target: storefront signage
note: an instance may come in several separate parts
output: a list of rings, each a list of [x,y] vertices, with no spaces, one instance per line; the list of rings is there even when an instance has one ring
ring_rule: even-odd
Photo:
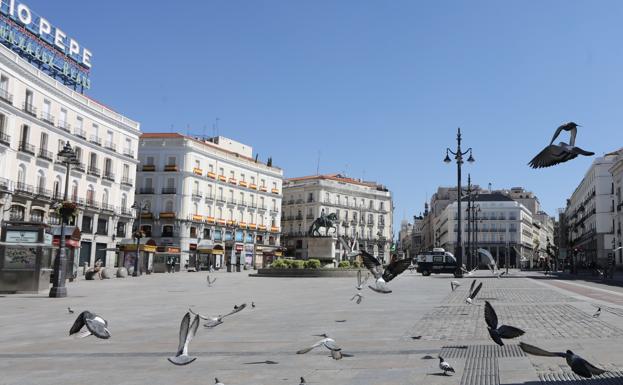
[[[90,89],[89,72],[91,68],[92,52],[84,47],[75,39],[69,36],[61,29],[53,25],[46,19],[36,14],[25,4],[15,0],[3,0],[0,4],[0,42],[8,47],[53,77],[58,78],[66,84],[85,89]]]
[[[7,230],[6,235],[5,241],[8,243],[38,243],[38,231],[25,231],[11,230]]]

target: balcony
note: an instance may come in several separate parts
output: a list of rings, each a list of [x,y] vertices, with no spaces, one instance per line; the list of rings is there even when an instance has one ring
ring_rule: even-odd
[[[274,227],[274,226],[270,228],[270,231],[274,233],[278,233],[279,232],[279,228],[278,227]]]
[[[115,152],[116,152],[116,144],[110,141],[106,141],[104,144],[104,147]]]
[[[153,219],[153,213],[149,212],[144,212],[140,214],[141,219]]]
[[[49,113],[47,112],[42,112],[40,116],[40,119],[43,121],[52,125],[55,125],[55,117]]]
[[[178,169],[177,165],[173,164],[171,165],[165,165],[164,167],[164,171],[167,172],[177,172],[178,170]]]
[[[120,182],[123,186],[124,185],[132,187],[134,183],[133,184],[133,179],[129,178],[124,176],[125,177],[122,177]]]
[[[133,216],[133,210],[131,208],[125,207],[121,207],[120,210],[120,214],[122,215],[129,216]]]
[[[87,136],[85,131],[79,128],[75,128],[74,131],[74,135],[85,140],[86,140]]]
[[[252,182],[249,186],[250,189],[257,190],[257,185],[253,183]]]
[[[175,217],[175,212],[169,211],[162,211],[164,212],[160,212],[159,217],[162,219],[174,219]]]
[[[314,215],[312,214],[307,214],[306,216],[306,220],[307,219],[313,220],[314,219]]]
[[[86,168],[85,169],[85,164],[80,162],[76,164],[73,164],[73,169],[82,172],[84,172]]]
[[[95,144],[101,146],[102,142],[101,138],[95,135],[91,135],[89,140],[90,142]]]
[[[162,188],[161,193],[164,194],[176,194],[176,188],[174,187],[164,187],[166,188]]]
[[[109,171],[108,171],[104,173],[103,179],[105,179],[114,182],[115,180],[115,174],[113,172]]]
[[[195,168],[197,167],[193,168],[193,172],[195,175],[202,176],[203,174],[203,170],[200,168]]]
[[[303,218],[304,217],[300,214],[297,215],[293,218],[297,220],[302,220]],[[313,215],[312,218],[313,220]]]
[[[133,150],[128,148],[124,148],[123,151],[123,155],[128,157],[134,159],[135,155]]]
[[[216,174],[212,172],[208,172],[207,175],[207,177],[212,179],[216,179]]]
[[[196,190],[192,192],[192,198],[195,199],[201,199],[203,197],[203,193],[200,191]]]
[[[5,133],[1,131],[0,132],[0,144],[3,144],[7,146],[10,146],[10,143],[11,137]]]
[[[97,209],[99,208],[99,204],[95,199],[91,198],[87,198],[85,203],[86,207],[90,208]]]
[[[58,127],[67,132],[71,132],[71,125],[65,121],[59,120],[58,123]]]
[[[206,222],[210,224],[215,224],[216,222],[215,218],[210,216],[206,217]]]
[[[97,167],[89,166],[87,172],[88,175],[97,176],[98,178],[101,174],[101,170],[98,168]]]
[[[271,191],[271,193],[275,194],[279,194],[279,190],[275,188],[274,187]]]
[[[222,182],[226,182],[227,180],[227,178],[223,175],[218,175],[218,180]]]
[[[46,149],[41,148],[38,153],[38,157],[49,161],[51,162],[54,158],[54,154],[50,151],[44,150]]]
[[[217,202],[221,203],[225,203],[226,201],[226,199],[222,196],[220,196],[216,198]]]
[[[210,193],[206,194],[205,198],[205,202],[208,203],[208,201],[212,201],[216,198],[215,197],[213,193]]]
[[[260,186],[259,189],[259,191],[263,192],[267,192],[268,191],[266,186]]]
[[[237,184],[237,180],[234,178],[229,178],[228,182],[231,184],[237,185],[235,184]]]
[[[14,103],[13,102],[13,95],[8,92],[8,91],[4,89],[0,89],[0,100],[2,100],[10,104]]]
[[[142,166],[142,171],[146,171],[150,172],[151,171],[155,171],[155,165],[151,164],[146,164]]]
[[[35,194],[41,197],[48,198],[48,199],[52,198],[52,191],[44,188],[45,187],[39,186],[38,186],[35,191]]]
[[[35,155],[35,146],[30,144],[29,143],[25,141],[21,141],[19,144],[18,150],[22,152],[27,153],[31,155]]]
[[[239,185],[243,187],[248,187],[248,183],[245,181],[241,180],[240,182],[239,180]]]
[[[37,116],[37,110],[32,103],[23,102],[23,111],[35,117]]]
[[[102,210],[110,212],[114,212],[114,205],[113,205],[106,203],[102,203],[101,206]]]
[[[258,228],[259,231],[266,231],[267,227],[264,225],[259,225]]]
[[[203,216],[198,214],[193,214],[190,218],[192,221],[199,222],[203,221]]]

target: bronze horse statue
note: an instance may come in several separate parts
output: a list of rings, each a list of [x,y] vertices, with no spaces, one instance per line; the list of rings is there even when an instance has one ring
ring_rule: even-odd
[[[337,231],[336,225],[338,218],[335,213],[330,213],[330,214],[317,218],[311,225],[308,232],[308,236],[321,236],[319,229],[323,226],[325,229],[325,236],[329,236],[329,231],[331,228]]]

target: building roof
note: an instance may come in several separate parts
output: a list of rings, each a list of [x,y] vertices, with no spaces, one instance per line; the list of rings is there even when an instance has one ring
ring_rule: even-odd
[[[507,196],[501,193],[497,193],[493,192],[495,193],[485,194],[480,194],[476,195],[473,201],[485,202],[498,201],[507,201],[514,202],[514,200]]]
[[[363,181],[359,179],[356,179],[343,176],[340,174],[325,174],[323,175],[315,175],[309,176],[297,177],[286,179],[286,182],[292,182],[312,180],[330,180],[357,185],[369,187],[374,188],[379,188],[384,187],[375,182],[371,181]]]
[[[222,152],[225,153],[234,155],[240,158],[255,162],[254,158],[245,156],[236,152],[225,149],[211,142],[200,140],[194,137],[177,133],[172,133],[142,133],[139,139],[156,139],[177,138],[191,140],[198,143]],[[271,166],[268,168],[273,168],[279,170],[281,169],[275,166]],[[262,164],[266,166],[263,162]]]

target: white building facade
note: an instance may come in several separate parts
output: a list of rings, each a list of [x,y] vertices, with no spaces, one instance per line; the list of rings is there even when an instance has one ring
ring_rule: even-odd
[[[392,228],[393,218],[393,204],[391,192],[384,186],[374,182],[364,181],[346,177],[339,174],[328,174],[287,179],[284,184],[284,194],[282,224],[283,240],[282,244],[287,248],[290,255],[298,258],[307,259],[307,237],[310,226],[323,212],[327,215],[334,212],[340,220],[334,235],[344,236],[350,239],[357,238],[359,246],[388,263],[393,234]],[[338,241],[336,248],[338,254],[334,257],[339,260],[342,249]]]
[[[565,216],[567,223],[569,252],[576,264],[585,265],[597,264],[604,267],[608,259],[608,253],[612,252],[615,240],[615,215],[616,209],[613,176],[610,170],[616,160],[616,154],[612,153],[595,159],[582,180],[569,199],[565,212]]]
[[[623,192],[623,151],[618,151],[616,158],[614,160],[612,165],[609,170],[613,178],[615,214],[614,215],[614,228],[615,232],[614,237],[615,245],[615,249],[617,249],[623,245],[623,198],[622,194]],[[619,269],[623,264],[623,249],[619,249],[614,254],[615,261]]]
[[[137,177],[138,199],[146,205],[147,209],[142,215],[141,227],[148,238],[152,238],[160,248],[171,246],[180,249],[175,256],[181,266],[185,266],[194,255],[205,267],[226,268],[230,271],[239,270],[245,266],[261,266],[279,253],[283,170],[255,161],[252,157],[252,148],[227,138],[219,137],[199,139],[175,133],[146,133],[141,136],[139,151],[141,167]]]
[[[104,264],[110,266],[117,264],[114,248],[118,239],[130,236],[134,216],[130,208],[134,200],[134,179],[138,162],[136,157],[140,127],[138,123],[73,90],[41,71],[12,51],[0,44],[0,213],[0,221],[19,221],[59,225],[60,219],[51,205],[63,199],[66,171],[65,166],[57,161],[57,154],[68,141],[76,153],[79,164],[72,166],[68,183],[69,199],[79,204],[79,216],[70,222],[82,231],[79,246],[71,254],[79,257],[79,263],[93,265],[96,259],[101,259]]]

